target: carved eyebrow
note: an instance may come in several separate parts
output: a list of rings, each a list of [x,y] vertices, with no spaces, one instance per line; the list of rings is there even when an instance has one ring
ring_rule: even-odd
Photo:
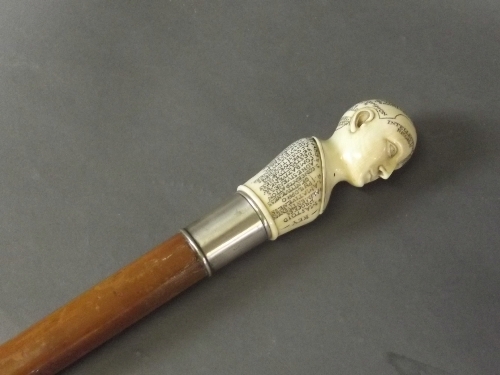
[[[415,141],[413,137],[409,131],[402,125],[394,120],[388,119],[387,122],[390,125],[396,126],[398,133],[402,135],[403,136],[413,152],[415,149]],[[400,114],[402,116],[407,117],[406,115]],[[397,117],[400,115],[396,116]]]

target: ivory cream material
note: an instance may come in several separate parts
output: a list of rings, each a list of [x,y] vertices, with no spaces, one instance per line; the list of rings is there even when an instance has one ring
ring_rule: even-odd
[[[338,182],[346,181],[355,186],[360,187],[379,178],[387,179],[397,169],[406,163],[414,152],[417,139],[415,127],[407,115],[399,108],[385,101],[379,100],[367,100],[354,105],[343,115],[333,135],[328,140],[322,140],[315,137],[301,139],[291,144],[260,172],[237,189],[249,196],[260,209],[267,220],[271,230],[271,239],[288,232],[310,222],[323,212],[329,200],[332,189]]]

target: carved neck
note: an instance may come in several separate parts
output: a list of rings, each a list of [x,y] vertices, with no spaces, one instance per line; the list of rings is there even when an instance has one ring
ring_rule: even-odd
[[[333,188],[337,183],[347,180],[346,167],[345,163],[339,151],[340,148],[335,145],[333,139],[323,140],[315,138],[321,148],[322,154],[323,171],[325,180],[325,189],[323,206],[323,210],[327,205]]]

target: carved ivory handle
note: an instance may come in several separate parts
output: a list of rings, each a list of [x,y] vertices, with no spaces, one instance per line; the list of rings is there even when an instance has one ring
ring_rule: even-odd
[[[321,140],[315,137],[300,139],[289,146],[258,174],[237,189],[243,193],[257,205],[270,227],[272,239],[312,221],[325,210],[332,190],[335,184],[344,180],[359,187],[380,177],[387,179],[395,169],[400,168],[411,156],[416,146],[416,132],[412,122],[400,109],[384,101],[378,100],[369,100],[357,104],[348,110],[341,119],[332,137],[327,140]]]
[[[380,177],[387,178],[410,158],[415,148],[416,132],[411,120],[398,108],[381,100],[370,100],[358,104],[349,109],[341,119],[333,136],[327,140],[320,140],[314,137],[301,139],[288,147],[260,172],[239,188],[234,196],[203,218],[193,223],[171,238],[68,303],[0,347],[0,375],[51,374],[56,373],[169,300],[179,293],[251,248],[268,239],[274,239],[313,220],[324,211],[334,185],[343,180],[360,187]]]

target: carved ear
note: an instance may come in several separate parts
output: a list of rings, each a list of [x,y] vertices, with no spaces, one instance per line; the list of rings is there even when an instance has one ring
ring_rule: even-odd
[[[352,118],[350,124],[350,131],[353,133],[357,131],[362,125],[367,123],[371,121],[375,118],[376,114],[374,110],[370,108],[364,108],[355,114]]]

